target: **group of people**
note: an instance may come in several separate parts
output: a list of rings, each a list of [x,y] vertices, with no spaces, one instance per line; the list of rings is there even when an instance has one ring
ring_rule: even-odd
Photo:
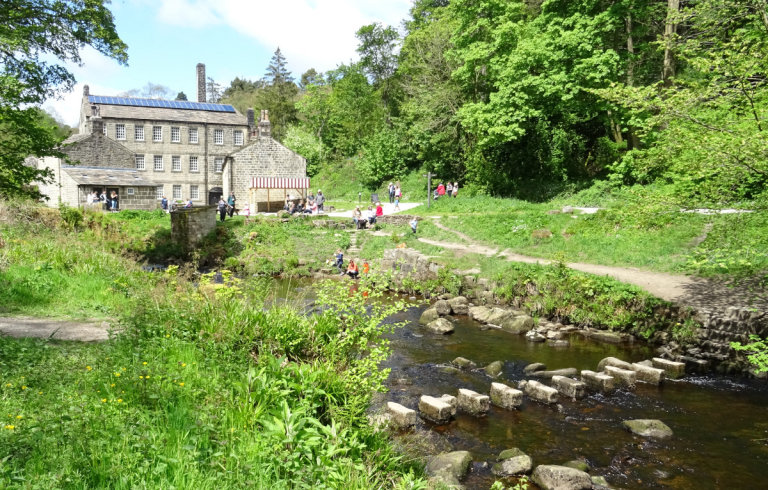
[[[340,276],[347,275],[354,279],[358,278],[361,272],[354,260],[350,260],[345,271],[343,253],[341,249],[337,249],[336,253],[334,256],[334,265],[338,270]],[[369,263],[365,260],[363,260],[362,269],[362,274],[368,274],[370,270]]]
[[[119,198],[117,192],[113,190],[107,195],[107,189],[103,189],[100,191],[94,190],[87,196],[86,201],[88,205],[92,206],[97,205],[101,205],[102,210],[113,211],[119,211]]]
[[[308,195],[306,201],[303,199],[294,200],[290,195],[286,200],[284,210],[291,214],[322,214],[324,211],[324,207],[325,197],[319,188],[316,196],[311,193]]]
[[[354,223],[357,229],[364,229],[368,226],[373,226],[376,222],[378,217],[380,217],[384,214],[381,202],[377,202],[374,210],[373,205],[369,205],[364,216],[359,205],[356,207],[352,215]]]
[[[227,215],[227,213],[231,219],[235,211],[236,198],[234,194],[235,193],[231,193],[227,200],[224,200],[223,195],[220,199],[217,206],[220,216],[220,221],[224,222]]]
[[[399,180],[397,183],[390,182],[388,188],[389,198],[389,202],[395,204],[395,210],[398,211],[400,210],[399,203],[402,197],[402,192]]]
[[[453,182],[455,183],[448,182],[447,185],[442,182],[441,181],[434,191],[433,198],[436,200],[441,197],[445,196],[452,197],[457,197],[459,187],[458,182]]]

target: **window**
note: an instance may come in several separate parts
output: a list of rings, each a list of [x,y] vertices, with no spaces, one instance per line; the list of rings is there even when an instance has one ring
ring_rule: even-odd
[[[172,198],[176,200],[180,200],[182,198],[181,185],[173,185],[172,196]]]
[[[196,144],[199,142],[198,137],[198,129],[196,128],[189,128],[189,143],[192,144]]]
[[[144,127],[142,126],[136,125],[134,128],[135,141],[144,141],[145,136],[144,135]]]
[[[199,186],[197,185],[191,185],[190,188],[190,199],[195,200],[199,200]]]
[[[102,127],[102,131],[105,136],[107,135],[107,125],[105,122]]]
[[[154,170],[157,171],[163,171],[164,169],[163,161],[163,157],[160,155],[155,155],[154,158]]]
[[[180,172],[181,170],[181,160],[180,156],[172,156],[172,171],[176,172]]]
[[[196,156],[190,156],[189,159],[189,171],[192,172],[197,172],[199,171],[198,162],[198,157]]]
[[[171,142],[179,143],[181,139],[180,136],[180,128],[178,127],[171,127]]]
[[[214,130],[214,143],[217,145],[223,145],[224,143],[224,131],[221,129],[218,129]]]
[[[164,189],[163,185],[160,185],[156,187],[156,199],[161,200],[164,195]]]
[[[239,146],[243,145],[243,131],[241,130],[236,130],[233,132],[234,144],[235,146]]]
[[[125,124],[116,124],[115,127],[115,136],[117,140],[125,140],[126,138]]]
[[[126,188],[126,193],[131,196],[135,195],[135,189],[131,187],[127,187],[129,188]]]
[[[160,126],[153,126],[153,141],[156,142],[162,142],[162,127]]]
[[[224,159],[220,157],[216,157],[214,161],[214,171],[218,173],[222,172],[223,171],[223,167]]]
[[[143,155],[135,155],[135,159],[136,169],[139,170],[144,170],[146,169],[145,164],[145,156]]]

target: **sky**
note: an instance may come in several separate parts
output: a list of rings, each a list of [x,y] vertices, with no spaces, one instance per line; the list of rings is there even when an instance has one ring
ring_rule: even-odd
[[[181,90],[192,100],[196,100],[196,64],[206,64],[206,75],[225,87],[236,77],[254,80],[262,78],[276,49],[280,48],[294,77],[298,80],[308,68],[325,71],[357,59],[355,33],[361,26],[376,22],[400,28],[411,6],[410,0],[114,0],[109,6],[113,14],[118,34],[128,46],[128,66],[123,66],[87,47],[82,50],[82,66],[67,65],[78,80],[74,90],[57,100],[49,100],[43,106],[70,127],[78,125],[80,103],[84,84],[88,84],[92,95],[114,96],[135,89],[140,89],[150,82],[168,87],[174,95]]]

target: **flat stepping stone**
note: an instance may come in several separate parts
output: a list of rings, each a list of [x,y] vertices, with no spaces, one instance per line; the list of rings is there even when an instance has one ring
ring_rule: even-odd
[[[637,375],[635,371],[623,369],[609,365],[605,367],[604,373],[613,377],[616,385],[630,389],[634,389],[636,385],[636,379]]]
[[[418,415],[416,411],[394,402],[388,402],[386,412],[389,416],[392,425],[398,429],[402,429],[410,427],[414,425],[418,422]]]
[[[581,379],[590,390],[604,393],[612,391],[614,388],[614,378],[608,375],[588,370],[583,370],[581,373]]]
[[[557,403],[559,396],[558,390],[554,388],[545,385],[536,381],[531,380],[526,382],[523,390],[528,397],[536,401],[547,404]]]
[[[672,379],[676,379],[685,376],[685,363],[681,362],[677,362],[661,358],[652,358],[652,366],[655,368],[664,370],[666,377]]]
[[[586,385],[584,382],[578,381],[566,376],[553,376],[552,381],[553,387],[561,394],[574,400],[584,398],[586,395]]]
[[[592,488],[592,484],[591,477],[585,472],[576,469],[563,466],[551,465],[540,465],[535,468],[531,479],[543,490],[588,490]]]
[[[673,431],[665,424],[661,421],[656,419],[637,419],[624,421],[621,423],[626,429],[633,433],[644,437],[655,438],[667,438],[673,436]]]
[[[495,405],[509,410],[518,408],[522,404],[523,392],[508,386],[501,383],[492,383],[491,385],[490,396],[491,402]]]
[[[481,416],[486,414],[490,407],[490,399],[488,395],[482,395],[469,389],[459,389],[457,398],[458,402],[458,408],[467,413],[477,416]]]

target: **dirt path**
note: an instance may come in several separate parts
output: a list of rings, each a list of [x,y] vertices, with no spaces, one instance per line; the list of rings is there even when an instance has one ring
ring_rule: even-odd
[[[632,268],[580,263],[567,263],[566,266],[572,269],[592,274],[611,277],[622,282],[635,285],[655,296],[662,299],[699,310],[721,310],[731,306],[755,308],[759,310],[768,310],[768,296],[765,289],[754,283],[742,283],[737,286],[718,281],[682,275],[677,275]],[[451,229],[434,220],[434,225],[443,230],[451,232],[466,242],[465,244],[422,238],[417,239],[421,242],[465,253],[475,253],[489,257],[496,257],[508,261],[547,265],[554,261],[517,254],[507,249],[502,251],[479,243],[463,233]]]
[[[18,338],[25,337],[45,338],[59,340],[92,341],[103,341],[109,339],[110,324],[105,321],[84,321],[80,322],[46,318],[20,317],[0,317],[0,334]]]

